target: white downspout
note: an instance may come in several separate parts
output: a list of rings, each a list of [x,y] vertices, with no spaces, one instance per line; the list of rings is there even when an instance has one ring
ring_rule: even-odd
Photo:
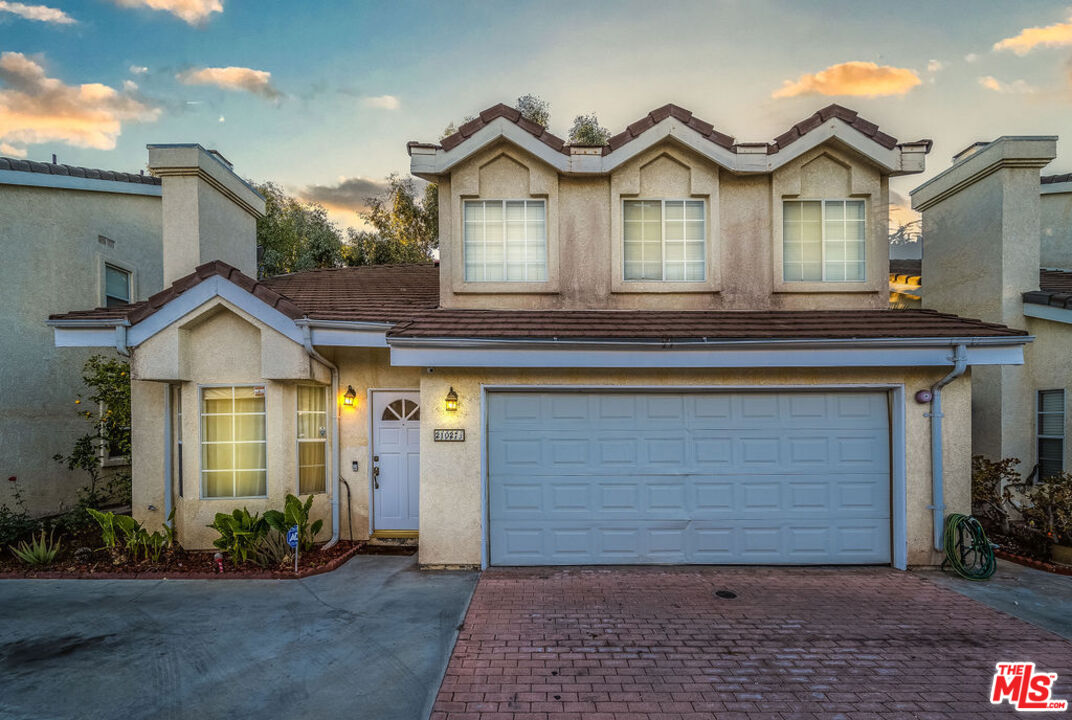
[[[340,537],[339,458],[340,454],[339,443],[338,395],[339,387],[339,372],[337,366],[318,353],[312,346],[311,337],[311,330],[308,324],[302,324],[304,348],[310,357],[322,363],[328,367],[331,373],[331,401],[334,411],[331,415],[332,454],[331,461],[332,485],[331,503],[332,535],[325,548],[331,548],[338,542]]]
[[[172,415],[173,411],[172,402],[173,384],[167,383],[165,388],[164,413],[165,411],[164,434],[165,445],[164,454],[164,509],[165,523],[168,528],[172,527],[171,515],[173,502],[172,496],[173,488],[173,426]]]
[[[943,550],[944,512],[943,444],[941,396],[942,388],[963,374],[967,366],[966,348],[964,344],[960,344],[955,347],[953,358],[954,368],[932,387],[931,412],[929,413],[931,424],[932,493],[932,503],[934,530],[934,548],[939,551]]]

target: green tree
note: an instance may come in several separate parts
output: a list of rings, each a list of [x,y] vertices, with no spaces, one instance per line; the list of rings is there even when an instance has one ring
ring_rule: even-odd
[[[264,277],[316,268],[335,267],[343,264],[343,239],[339,228],[328,219],[325,209],[317,203],[304,202],[287,194],[276,183],[266,182],[255,187],[266,198],[266,213],[257,222],[257,242],[260,249],[259,276]]]
[[[125,360],[95,355],[86,360],[83,370],[83,380],[90,391],[88,399],[79,395],[75,402],[78,414],[89,422],[92,429],[77,439],[68,455],[57,454],[53,458],[71,470],[82,470],[88,475],[89,484],[80,491],[80,505],[97,508],[120,488],[128,487],[129,475],[116,472],[107,488],[102,487],[102,459],[106,457],[129,457],[131,453],[131,403],[129,365]]]
[[[611,135],[610,131],[600,125],[596,115],[592,113],[587,115],[580,115],[575,117],[573,125],[569,133],[569,142],[574,145],[591,146],[601,146],[606,144]]]
[[[360,215],[369,226],[370,230],[350,230],[347,245],[344,250],[346,263],[353,266],[392,263],[410,263],[430,260],[438,244],[438,186],[430,183],[420,192],[414,179],[393,174],[387,178],[387,189],[384,194],[368,199],[369,208]]]
[[[520,113],[522,117],[530,121],[545,127],[548,125],[550,117],[550,104],[538,96],[531,94],[527,94],[518,98],[515,107]]]

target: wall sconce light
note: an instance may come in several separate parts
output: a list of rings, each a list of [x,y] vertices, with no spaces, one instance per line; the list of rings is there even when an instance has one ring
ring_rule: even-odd
[[[457,410],[458,406],[458,395],[451,386],[445,400],[445,407],[446,411],[453,412]]]
[[[348,385],[347,391],[344,395],[343,402],[345,406],[353,407],[356,396],[356,392],[352,385]]]

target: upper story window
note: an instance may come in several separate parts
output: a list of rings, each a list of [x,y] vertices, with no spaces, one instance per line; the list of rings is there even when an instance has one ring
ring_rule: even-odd
[[[706,276],[705,257],[705,204],[703,200],[625,200],[623,210],[623,277],[627,281],[703,282]]]
[[[466,282],[547,282],[547,252],[546,203],[542,200],[482,200],[464,202],[464,265]]]
[[[129,304],[131,300],[131,272],[109,264],[105,264],[105,303],[107,307]]]
[[[783,205],[783,278],[787,281],[861,282],[866,281],[865,251],[866,241],[865,201],[861,200],[805,200],[801,201],[785,201]]]
[[[267,495],[266,474],[265,386],[202,387],[201,410],[202,498],[261,497]]]

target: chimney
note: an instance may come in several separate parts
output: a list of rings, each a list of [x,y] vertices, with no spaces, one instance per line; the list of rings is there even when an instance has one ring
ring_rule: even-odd
[[[922,265],[923,307],[1023,328],[1022,293],[1038,288],[1040,260],[1040,170],[1056,156],[1056,136],[1031,136],[1027,137],[1001,137],[989,143],[976,143],[957,154],[957,161],[948,169],[911,192],[912,208],[922,213],[923,261]]]
[[[251,277],[257,276],[256,220],[265,213],[265,200],[233,171],[231,164],[216,151],[209,151],[197,144],[148,145],[150,173],[162,180],[163,240],[163,278],[165,286],[190,273],[199,265],[215,260],[223,260]]]

